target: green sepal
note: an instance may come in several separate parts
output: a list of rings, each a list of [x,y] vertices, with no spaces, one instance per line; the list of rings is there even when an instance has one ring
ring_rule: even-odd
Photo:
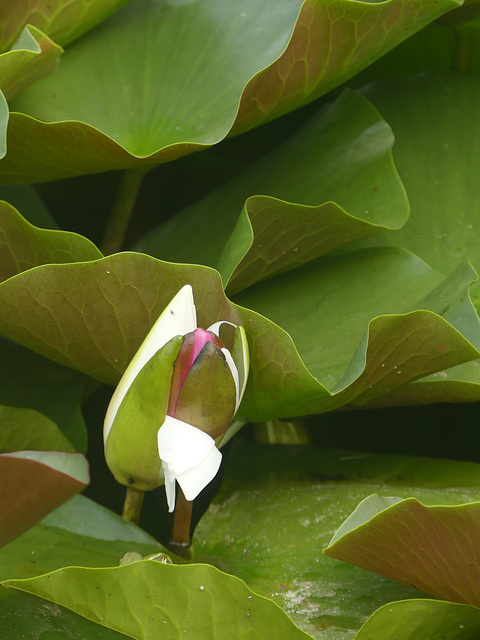
[[[236,395],[236,388],[232,373],[221,350],[212,342],[207,342],[196,359],[189,372],[180,391],[175,411],[176,418],[194,426],[203,431],[215,439],[226,431],[235,413]]]
[[[158,453],[157,434],[165,419],[167,411],[173,368],[184,337],[176,336],[164,345],[147,363],[140,371],[128,390],[117,412],[105,445],[105,456],[108,467],[118,482],[124,485],[131,486],[143,491],[152,490],[163,484],[163,476],[160,459]]]

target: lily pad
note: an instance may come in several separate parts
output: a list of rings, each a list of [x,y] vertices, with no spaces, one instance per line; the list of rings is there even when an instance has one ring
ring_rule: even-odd
[[[426,600],[409,600],[391,603],[376,611],[355,636],[355,640],[411,640],[467,640],[477,640],[480,630],[480,610],[474,607],[446,602]]]
[[[137,249],[166,260],[204,264],[218,268],[226,284],[232,278],[228,288],[231,293],[245,288],[256,281],[293,268],[362,237],[401,227],[408,218],[408,202],[392,161],[391,150],[393,139],[390,129],[370,104],[354,92],[346,91],[332,104],[318,110],[308,120],[292,131],[269,152],[236,177],[151,232],[137,244]]]
[[[82,496],[75,496],[47,516],[40,522],[0,551],[1,568],[0,573],[0,580],[27,578],[47,573],[66,566],[77,565],[93,567],[119,566],[123,554],[134,551],[144,556],[151,554],[162,552],[163,548],[152,538],[136,526],[94,502]]]
[[[394,159],[407,191],[411,207],[411,215],[404,228],[361,242],[369,244],[385,244],[405,247],[415,252],[441,273],[448,274],[459,264],[468,258],[476,268],[480,267],[479,241],[480,237],[480,200],[477,195],[475,165],[479,162],[477,146],[472,143],[478,123],[468,109],[463,108],[465,101],[478,93],[477,76],[439,70],[422,73],[414,77],[377,81],[363,91],[370,98],[393,128],[395,135]],[[477,366],[471,365],[461,369],[446,370],[415,384],[411,391],[409,387],[398,391],[391,398],[391,403],[406,404],[422,404],[438,401],[472,401],[480,398],[480,377]],[[472,301],[478,308],[480,297],[479,289],[476,283],[471,290]],[[443,28],[441,43],[445,41],[445,26]],[[463,159],[470,158],[466,167]],[[401,98],[401,110],[398,102]]]
[[[16,275],[0,285],[0,329],[3,334],[57,361],[106,382],[116,383],[161,311],[184,284],[192,284],[201,327],[222,319],[244,325],[249,339],[252,367],[240,414],[254,420],[324,411],[350,402],[362,394],[384,395],[410,380],[478,357],[480,344],[479,320],[468,298],[468,287],[476,276],[466,264],[445,281],[416,257],[396,249],[378,247],[341,256],[320,258],[300,268],[249,288],[236,301],[268,316],[289,332],[296,344],[285,331],[257,313],[230,303],[224,294],[219,274],[206,267],[165,263],[142,254],[121,253],[97,261],[60,265],[43,265]],[[368,296],[360,285],[367,276],[369,283]],[[67,304],[58,305],[59,295]]]
[[[391,601],[422,597],[413,588],[324,556],[322,551],[342,521],[344,513],[350,514],[359,501],[377,491],[380,495],[416,496],[426,504],[455,504],[477,500],[480,483],[480,465],[441,460],[328,450],[310,446],[257,445],[237,439],[232,447],[221,491],[197,527],[194,537],[194,560],[212,562],[221,569],[239,576],[255,591],[273,598],[301,628],[316,638],[324,640],[350,640],[373,612]],[[384,639],[380,633],[374,640]]]
[[[0,22],[2,26],[0,41],[0,50],[6,50],[13,44],[27,24],[39,28],[62,46],[67,44],[90,29],[127,1],[126,0],[49,0],[47,4],[44,0],[18,0],[12,5],[3,4],[0,8]]]
[[[476,268],[480,268],[480,200],[476,186],[476,174],[475,167],[480,160],[479,149],[472,142],[480,133],[479,123],[470,110],[465,108],[467,101],[480,99],[480,89],[476,76],[445,71],[425,73],[408,78],[381,81],[370,86],[365,92],[393,128],[395,136],[394,158],[400,175],[407,191],[411,207],[411,215],[405,227],[375,240],[393,245],[405,247],[413,251],[439,272],[447,275],[461,262],[468,258]]]
[[[403,499],[373,495],[363,500],[352,514],[340,527],[324,552],[328,556],[345,561],[404,583],[443,599],[463,604],[480,605],[478,587],[480,583],[480,548],[478,543],[480,527],[480,502],[450,506],[425,506],[415,498]]]
[[[87,486],[89,481],[88,464],[83,455],[75,453],[21,451],[13,453],[0,453],[0,548],[29,529],[51,511]]]
[[[448,9],[459,5],[456,0],[428,0],[420,6],[413,0],[388,0],[382,3],[359,3],[351,0],[315,1],[268,0],[260,5],[253,0],[222,2],[211,0],[163,3],[158,0],[135,0],[67,49],[57,73],[22,92],[15,102],[9,128],[9,155],[0,164],[3,181],[33,182],[112,169],[165,162],[219,142],[234,128],[236,133],[303,104],[332,89]],[[27,136],[30,142],[27,154],[21,142]],[[125,108],[116,108],[120,99]]]
[[[271,601],[255,594],[238,578],[227,575],[208,565],[168,565],[150,561],[142,561],[115,568],[95,569],[71,567],[29,580],[9,580],[4,584],[37,595],[73,610],[89,619],[139,640],[161,634],[165,640],[187,639],[210,640],[213,634],[218,640],[235,640],[247,637],[262,639],[272,634],[280,640],[306,640],[309,636],[296,627],[288,617]]]
[[[43,264],[53,264],[92,260],[102,257],[101,253],[92,242],[80,235],[69,232],[38,228],[29,223],[16,209],[6,202],[0,200],[0,282],[18,273]]]
[[[4,640],[16,640],[20,638],[35,638],[40,634],[53,640],[66,638],[70,640],[118,640],[125,640],[127,636],[105,628],[78,615],[65,608],[29,594],[0,586],[0,618],[2,622],[2,632]]]
[[[7,202],[21,212],[23,216],[32,224],[39,227],[50,229],[57,229],[58,226],[35,189],[32,185],[2,185],[0,188],[0,199]]]
[[[54,422],[42,414],[34,410],[9,407],[0,405],[0,422],[2,426],[0,433],[0,453],[11,452],[20,450],[53,451],[74,452],[75,450],[72,445],[62,433]]]
[[[288,48],[275,64],[261,72],[245,90],[233,131],[237,133],[259,122],[283,114],[303,103],[323,95],[367,66],[405,39],[406,31],[411,35],[446,11],[459,6],[461,2],[453,2],[439,6],[435,1],[423,2],[419,5],[412,2],[386,2],[360,3],[345,1],[331,3],[320,0],[311,0],[304,3]]]
[[[15,343],[0,338],[0,403],[8,406],[34,410],[46,416],[58,427],[77,451],[85,453],[87,448],[87,433],[80,407],[80,403],[85,390],[86,377],[46,359]]]
[[[12,99],[17,93],[37,80],[53,72],[63,51],[61,47],[56,44],[41,31],[33,26],[29,25],[21,33],[11,50],[0,55],[0,88],[8,100]]]
[[[365,408],[379,408],[384,406],[421,405],[446,402],[476,402],[480,400],[480,360],[475,360],[441,371],[436,372],[430,375],[410,383],[391,392],[386,395],[377,397],[373,399],[363,399],[355,400],[352,404],[358,404]]]

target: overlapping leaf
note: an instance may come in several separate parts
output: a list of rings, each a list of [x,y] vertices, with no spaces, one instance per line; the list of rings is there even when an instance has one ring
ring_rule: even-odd
[[[138,243],[139,249],[159,258],[181,262],[196,262],[218,268],[226,284],[230,278],[229,291],[237,291],[261,279],[295,267],[367,235],[402,226],[408,217],[408,203],[391,158],[393,139],[390,129],[370,104],[353,92],[346,92],[325,110],[321,108],[296,130],[292,131],[268,153],[236,177],[163,224]]]
[[[410,78],[378,81],[365,91],[393,128],[396,141],[394,152],[395,161],[406,188],[411,206],[411,217],[402,229],[377,238],[370,242],[403,246],[415,252],[441,273],[448,274],[460,263],[468,258],[477,269],[480,265],[479,243],[480,231],[480,201],[477,196],[475,168],[479,161],[478,146],[472,143],[478,123],[468,104],[478,93],[477,76],[437,70]],[[385,398],[385,403],[418,404],[439,401],[478,400],[480,396],[479,366],[471,364],[451,371],[445,371],[398,392],[389,399]],[[478,286],[474,285],[471,292],[474,303],[478,307]],[[445,36],[438,44],[445,43]]]
[[[89,483],[88,464],[83,455],[74,453],[24,451],[0,454],[0,547],[5,545],[16,537],[22,534],[47,514],[84,488]]]
[[[291,272],[249,288],[237,301],[267,316],[289,332],[297,346],[281,328],[256,313],[233,305],[225,296],[218,273],[206,267],[165,263],[139,253],[117,254],[97,261],[60,265],[43,265],[19,274],[0,284],[0,328],[3,334],[48,357],[107,382],[115,383],[163,308],[184,283],[193,285],[200,326],[208,326],[221,318],[244,324],[250,341],[252,369],[243,406],[244,415],[254,420],[322,411],[347,403],[367,391],[376,396],[390,391],[410,380],[478,357],[480,343],[478,319],[468,297],[468,287],[475,275],[467,266],[444,281],[416,257],[401,251],[387,248],[362,250],[345,256],[321,258]],[[367,277],[370,285],[367,295],[358,283]],[[425,297],[430,294],[434,303]]]
[[[33,26],[27,26],[22,32],[12,49],[0,55],[0,88],[7,99],[11,100],[18,92],[40,78],[53,72],[63,51],[61,47],[56,44],[41,31]]]
[[[163,552],[163,548],[152,538],[137,527],[92,501],[82,496],[76,496],[47,516],[23,535],[12,542],[0,552],[0,580],[26,578],[47,573],[66,566],[81,566],[96,567],[119,566],[122,556],[129,552],[136,552],[144,556]]]
[[[477,640],[480,630],[480,610],[475,607],[425,599],[426,600],[409,600],[402,602],[394,602],[384,606],[372,615],[355,637],[355,640],[408,640],[459,640]]]
[[[34,638],[39,634],[53,638],[68,638],[72,640],[117,640],[126,640],[127,636],[105,628],[78,615],[65,608],[42,599],[19,591],[0,586],[0,617],[2,621],[2,630],[5,640],[14,640],[18,638]]]
[[[80,36],[106,17],[128,0],[51,0],[47,3],[42,0],[16,0],[14,4],[4,3],[0,8],[0,50],[5,51],[13,44],[27,24],[36,26],[61,45],[65,45]]]
[[[210,640],[213,634],[219,640],[239,640],[246,637],[260,640],[271,635],[280,640],[306,640],[309,636],[303,632],[271,601],[255,594],[238,578],[224,574],[209,565],[168,565],[146,560],[115,568],[95,569],[71,567],[29,580],[7,581],[8,585],[40,596],[70,609],[95,622],[139,640],[158,638],[159,632],[164,640]]]
[[[86,377],[46,359],[19,345],[0,338],[0,404],[19,408],[30,409],[45,415],[58,427],[77,451],[85,453],[87,448],[87,439],[86,430],[80,407],[80,403],[85,389]],[[16,447],[21,450],[27,445]]]
[[[0,282],[18,273],[43,264],[75,262],[93,260],[102,256],[101,252],[86,238],[69,232],[42,229],[35,227],[22,217],[18,211],[6,202],[0,200]]]
[[[404,499],[372,495],[362,501],[353,513],[341,526],[325,550],[326,555],[348,562],[394,579],[441,598],[458,603],[479,606],[480,562],[479,534],[480,522],[480,503],[475,502],[453,506],[425,506],[415,498]]]
[[[74,448],[55,423],[46,416],[34,410],[9,407],[0,405],[0,421],[2,428],[0,435],[0,452],[11,452],[25,449],[39,451],[56,451],[73,452]]]
[[[248,444],[237,441],[232,449],[222,491],[198,526],[194,538],[194,559],[209,562],[244,579],[251,588],[274,599],[302,628],[316,638],[327,640],[350,640],[370,615],[379,607],[391,601],[421,596],[417,590],[324,556],[322,550],[340,524],[345,513],[349,515],[358,501],[376,491],[382,495],[417,496],[426,504],[452,504],[477,500],[480,481],[479,465],[431,459],[325,450],[314,447],[292,447]],[[433,547],[439,540],[435,534],[429,544]],[[416,640],[432,639],[427,636],[412,636]],[[379,633],[374,640],[390,638]]]
[[[23,92],[15,102],[9,128],[9,155],[0,164],[2,181],[29,182],[171,160],[222,140],[230,131],[235,120],[235,131],[251,127],[266,119],[292,109],[328,91],[399,43],[403,39],[458,3],[454,0],[428,1],[420,6],[412,0],[388,0],[382,3],[359,3],[352,0],[328,0],[265,2],[260,5],[252,0],[244,0],[243,4],[210,1],[166,4],[160,1],[132,0],[128,5],[68,49],[56,74]],[[30,142],[27,154],[21,143],[26,136]]]

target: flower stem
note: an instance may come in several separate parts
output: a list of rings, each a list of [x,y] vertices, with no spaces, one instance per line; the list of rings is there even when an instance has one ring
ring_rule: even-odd
[[[186,499],[181,488],[177,486],[177,494],[173,525],[172,530],[172,535],[169,547],[173,551],[178,555],[187,559],[191,559],[191,544],[190,531],[192,510],[193,502]]]
[[[129,169],[124,172],[107,224],[101,246],[102,252],[107,255],[120,251],[124,243],[128,226],[143,178],[147,172],[151,170],[151,167],[140,167],[142,168]]]
[[[127,520],[135,524],[139,523],[143,501],[144,496],[144,492],[132,487],[127,487],[122,516]]]

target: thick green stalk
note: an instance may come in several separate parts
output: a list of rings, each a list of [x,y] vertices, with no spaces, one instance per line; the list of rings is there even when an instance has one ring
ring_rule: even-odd
[[[143,501],[144,496],[144,492],[132,487],[127,487],[122,516],[127,520],[135,524],[139,523]]]
[[[106,256],[120,251],[124,244],[128,226],[142,182],[144,176],[151,168],[142,167],[133,169],[126,170],[123,175],[106,227],[101,249]]]

